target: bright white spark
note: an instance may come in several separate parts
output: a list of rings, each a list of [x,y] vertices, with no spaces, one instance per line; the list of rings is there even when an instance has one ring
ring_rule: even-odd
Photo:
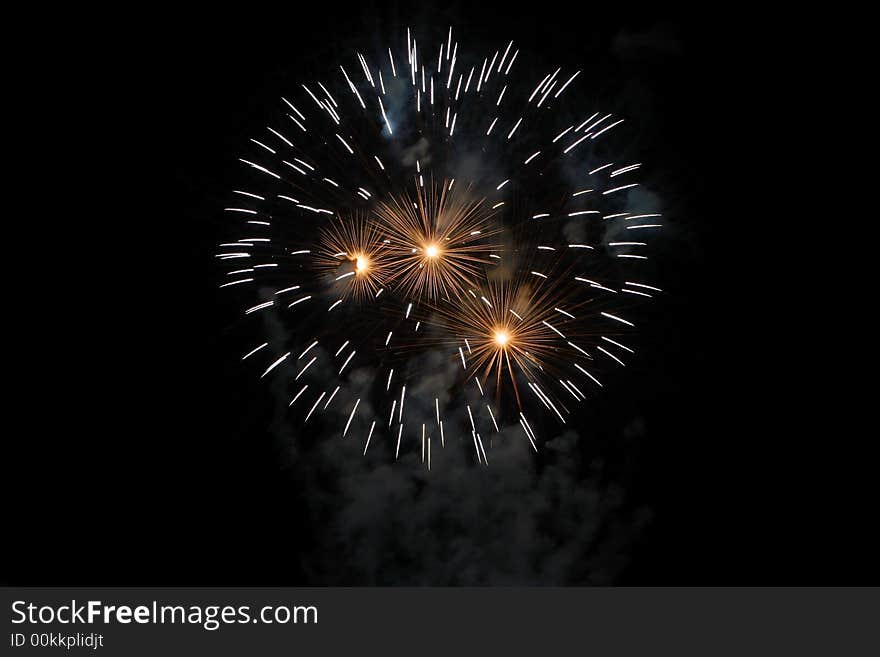
[[[622,360],[621,360],[617,357],[609,352],[601,346],[597,346],[597,349],[616,361],[622,366],[626,366],[625,365]]]
[[[366,442],[363,453],[363,455],[365,455],[370,443],[370,440],[376,423],[374,419],[371,425]]]
[[[246,355],[242,357],[242,361],[246,359],[252,355],[258,352],[269,344],[265,342],[264,343],[254,349],[246,354]]]
[[[317,357],[313,356],[301,370],[296,376],[294,380],[298,380],[302,375],[315,361]]]
[[[341,374],[350,361],[354,356],[356,352],[356,350],[351,352],[348,357],[345,361],[337,374]]]
[[[313,406],[310,410],[305,419],[304,422],[307,422],[310,417],[318,405],[324,397],[326,395],[326,391],[321,393],[321,394],[315,402]]]
[[[320,343],[316,340],[315,340],[301,353],[297,360],[299,360],[305,355],[313,348],[319,344]]]
[[[289,404],[289,407],[293,405],[298,398],[303,394],[308,387],[308,385],[304,385],[302,389],[296,394]]]
[[[602,339],[610,343],[631,353],[635,353],[634,350],[628,347],[605,336],[601,336],[601,340]]]
[[[348,429],[359,404],[361,398],[358,398],[351,412],[345,427],[343,434],[343,439],[347,433]]]

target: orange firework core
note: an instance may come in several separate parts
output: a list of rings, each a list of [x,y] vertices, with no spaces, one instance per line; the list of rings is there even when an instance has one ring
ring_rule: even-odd
[[[366,256],[358,255],[355,259],[355,267],[356,273],[361,274],[365,273],[369,267],[369,260]]]
[[[508,331],[504,329],[497,329],[494,334],[494,341],[499,347],[504,348],[508,343],[510,339],[510,335]]]

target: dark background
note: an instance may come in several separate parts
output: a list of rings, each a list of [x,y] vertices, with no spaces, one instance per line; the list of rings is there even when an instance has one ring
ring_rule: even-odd
[[[126,18],[124,30],[74,44],[89,63],[56,70],[49,79],[65,106],[48,109],[80,143],[46,159],[52,181],[31,203],[45,218],[47,242],[74,259],[32,294],[51,307],[34,367],[22,383],[39,402],[13,430],[5,582],[15,584],[130,585],[319,585],[335,580],[324,570],[304,566],[299,556],[321,548],[320,526],[305,479],[283,459],[270,394],[240,366],[233,305],[217,294],[213,250],[221,235],[219,209],[236,180],[238,148],[272,115],[275,99],[313,67],[325,67],[357,44],[403,37],[406,25],[454,25],[463,48],[482,39],[516,43],[548,62],[582,63],[599,100],[638,124],[641,158],[664,168],[657,181],[675,229],[663,245],[665,297],[642,322],[647,334],[639,361],[584,419],[594,430],[594,451],[627,494],[622,514],[640,514],[640,529],[625,541],[624,562],[611,581],[620,584],[802,584],[877,583],[877,570],[860,558],[866,548],[852,534],[871,524],[838,485],[837,437],[851,429],[843,424],[825,434],[816,454],[813,432],[829,428],[806,417],[790,379],[798,374],[773,351],[786,303],[766,293],[767,284],[785,286],[787,273],[779,263],[768,266],[760,245],[776,199],[753,166],[763,155],[750,120],[775,111],[757,101],[772,89],[748,31],[730,16],[605,11],[594,6],[453,4],[430,10],[375,3],[349,7],[334,3],[279,11],[237,9],[234,15],[152,15]],[[577,572],[561,583],[592,583],[590,576]]]

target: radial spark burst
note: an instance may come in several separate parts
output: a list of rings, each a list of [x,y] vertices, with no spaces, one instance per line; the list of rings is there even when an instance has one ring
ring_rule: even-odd
[[[484,199],[468,200],[467,194],[449,189],[454,181],[445,181],[438,186],[430,185],[426,191],[419,185],[414,196],[405,193],[399,198],[394,197],[377,205],[376,212],[378,226],[389,235],[391,280],[399,292],[408,298],[423,299],[458,298],[468,286],[476,285],[483,275],[486,267],[493,264],[490,256],[499,252],[500,246],[489,241],[497,235],[500,229],[491,223],[496,211],[486,207]]]
[[[333,289],[342,301],[353,300],[361,303],[374,297],[385,285],[391,270],[391,265],[394,261],[381,228],[364,216],[353,215],[349,217],[332,217],[319,230],[318,247],[315,254],[315,265],[319,272],[323,272],[327,276],[328,289]]]
[[[520,278],[514,281],[488,281],[484,289],[468,289],[466,295],[454,302],[436,304],[432,321],[438,323],[445,343],[453,349],[465,345],[460,354],[462,367],[468,377],[476,377],[481,383],[480,390],[491,380],[494,384],[496,398],[502,395],[502,384],[507,380],[515,394],[518,405],[522,406],[518,381],[525,381],[529,388],[540,391],[539,384],[549,371],[559,372],[578,357],[593,358],[571,340],[576,336],[568,335],[570,326],[576,331],[577,317],[560,307],[568,295],[553,282]]]
[[[623,119],[573,100],[585,97],[590,78],[580,70],[529,72],[512,41],[492,52],[471,55],[460,50],[451,29],[427,51],[408,30],[393,47],[369,53],[357,52],[326,71],[315,71],[279,100],[277,118],[251,139],[239,160],[247,168],[246,186],[233,191],[227,210],[237,232],[216,254],[225,271],[220,285],[243,296],[246,331],[254,336],[241,357],[259,376],[280,380],[288,391],[289,410],[303,421],[363,441],[363,449],[384,450],[390,459],[414,452],[430,470],[433,449],[459,444],[486,465],[495,439],[483,441],[508,426],[522,432],[517,439],[538,450],[542,423],[565,422],[576,408],[600,388],[607,369],[625,366],[634,354],[635,305],[659,293],[646,268],[648,239],[663,225],[650,194],[635,179],[643,164],[616,158],[610,141],[620,135]]]

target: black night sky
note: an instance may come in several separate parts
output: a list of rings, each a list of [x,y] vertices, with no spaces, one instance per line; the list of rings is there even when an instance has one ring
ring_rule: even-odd
[[[63,276],[89,289],[57,301],[49,350],[60,357],[31,384],[45,389],[14,464],[23,498],[9,520],[17,528],[5,580],[9,584],[134,585],[594,584],[657,585],[857,583],[865,574],[839,541],[847,521],[823,493],[823,478],[799,462],[798,434],[774,401],[781,379],[761,374],[766,302],[744,293],[756,278],[752,226],[736,209],[752,183],[745,168],[757,149],[741,131],[741,98],[748,93],[742,69],[753,64],[747,49],[730,49],[735,29],[716,16],[609,11],[591,5],[446,3],[433,10],[372,1],[348,9],[334,3],[222,15],[146,17],[151,37],[127,44],[123,33],[93,55],[101,64],[86,71],[102,88],[99,126],[83,136],[94,145],[78,158],[87,174],[75,195],[87,237],[76,267]],[[377,471],[345,463],[357,455],[314,446],[319,438],[278,417],[272,392],[238,361],[245,341],[235,301],[217,291],[216,244],[223,239],[221,210],[240,173],[239,149],[271,117],[276,99],[307,73],[353,51],[356,44],[383,42],[429,23],[454,27],[462,45],[515,39],[523,52],[584,69],[596,98],[637,126],[638,157],[654,166],[653,187],[662,194],[671,229],[662,241],[658,274],[667,293],[640,317],[640,357],[578,416],[580,439],[562,438],[533,464],[460,472],[435,484],[394,468]],[[59,83],[63,92],[78,88],[73,78]],[[748,205],[767,205],[759,190]],[[310,445],[290,455],[290,442]]]

